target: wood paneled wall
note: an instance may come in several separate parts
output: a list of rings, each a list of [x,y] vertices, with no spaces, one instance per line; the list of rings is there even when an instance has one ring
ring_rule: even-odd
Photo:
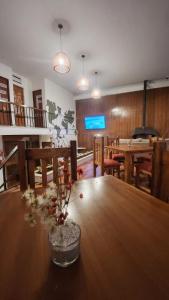
[[[130,138],[132,134],[135,127],[142,127],[143,107],[143,91],[139,91],[135,92],[132,92],[120,94],[115,95],[105,96],[98,100],[94,99],[77,100],[76,103],[77,128],[78,132],[78,145],[90,149],[92,148],[92,138],[96,133],[100,133],[106,136],[115,136],[119,135],[121,139],[122,138]],[[161,136],[168,132],[167,136],[169,136],[169,86],[164,88],[151,89],[147,91],[147,126],[152,127],[158,130]],[[96,115],[99,114],[104,114],[106,117],[106,130],[85,130],[84,121],[84,117],[88,115]],[[113,109],[117,109],[115,110],[112,112]]]

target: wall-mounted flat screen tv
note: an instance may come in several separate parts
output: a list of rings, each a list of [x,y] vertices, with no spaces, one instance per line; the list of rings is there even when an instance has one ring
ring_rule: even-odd
[[[105,129],[106,127],[106,123],[105,116],[103,115],[96,115],[94,116],[86,116],[84,120],[85,124],[85,129],[92,130]]]

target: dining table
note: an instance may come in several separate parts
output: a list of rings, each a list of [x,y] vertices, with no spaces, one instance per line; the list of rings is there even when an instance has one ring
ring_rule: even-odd
[[[128,144],[112,145],[104,147],[108,150],[108,152],[112,151],[116,153],[123,153],[124,155],[124,181],[130,184],[131,182],[132,184],[133,167],[134,155],[137,154],[153,153],[153,146],[151,146],[147,144],[143,144],[139,143],[141,144]]]
[[[77,300],[152,300],[164,300],[169,299],[169,209],[168,204],[148,194],[143,192],[111,175],[82,180],[74,184],[72,191],[69,209],[69,217],[81,226],[81,245],[80,256],[76,262],[67,268],[62,268],[54,265],[50,258],[50,249],[48,245],[48,234],[43,225],[39,224],[32,228],[24,220],[25,207],[19,191],[13,190],[12,197],[10,191],[0,196],[0,300],[60,300],[64,299]]]

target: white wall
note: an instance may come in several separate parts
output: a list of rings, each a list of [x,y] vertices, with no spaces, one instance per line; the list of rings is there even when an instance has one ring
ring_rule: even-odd
[[[62,87],[47,79],[44,80],[45,94],[45,105],[47,100],[48,99],[56,103],[56,105],[61,107],[64,110],[70,109],[75,110],[75,102],[73,98],[73,94]]]
[[[44,102],[45,96],[45,88],[44,83],[45,85],[44,79],[40,78],[37,78],[31,77],[32,85],[32,91],[38,90],[42,90],[42,94],[43,108],[45,111],[45,100]]]
[[[75,116],[75,127],[76,125],[76,116],[75,105],[75,101],[73,98],[73,94],[67,90],[51,81],[47,79],[45,79],[44,82],[44,92],[45,90],[44,97],[44,105],[48,104],[47,103],[47,100],[49,100],[56,103],[56,106],[59,106],[62,110],[62,112],[64,112],[68,110],[73,110],[75,113],[74,118]],[[74,134],[66,135],[65,141],[66,145],[70,140],[72,140],[76,139],[76,136]]]
[[[24,90],[24,104],[27,106],[33,106],[33,102],[32,89],[32,83],[30,79],[26,78],[21,76],[22,80],[22,84],[23,82],[22,86]]]

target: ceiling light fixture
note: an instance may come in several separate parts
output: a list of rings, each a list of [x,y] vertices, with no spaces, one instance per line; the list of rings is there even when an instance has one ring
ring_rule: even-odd
[[[91,97],[94,99],[100,99],[101,97],[101,92],[98,86],[98,79],[97,81],[98,77],[98,72],[96,72],[94,73],[95,77],[95,81],[94,88],[91,94]]]
[[[84,65],[85,55],[83,55],[85,54],[81,55],[82,63],[82,75],[78,82],[77,81],[77,86],[79,90],[84,91],[88,90],[89,86],[89,81],[87,77],[85,76],[85,72]]]
[[[56,54],[53,61],[53,67],[54,71],[55,71],[62,74],[68,73],[70,71],[71,65],[68,57],[64,51],[63,53],[62,46],[62,34],[63,26],[62,24],[58,24],[58,27],[60,39],[60,51],[56,53]]]

